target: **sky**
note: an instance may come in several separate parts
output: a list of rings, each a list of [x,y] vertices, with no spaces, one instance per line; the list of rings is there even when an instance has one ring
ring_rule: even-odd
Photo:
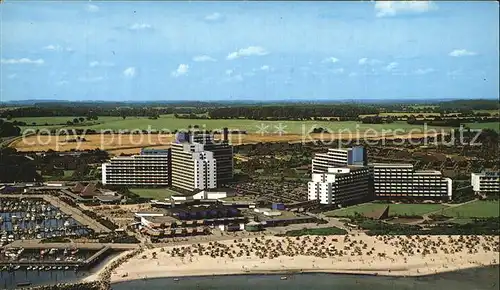
[[[499,98],[499,5],[496,1],[484,2],[417,1],[393,2],[368,1],[364,2],[123,2],[5,1],[0,5],[1,21],[1,76],[0,101],[35,99],[130,101],[158,101],[181,100],[197,101],[220,100],[335,100],[420,98],[425,99],[466,98]]]

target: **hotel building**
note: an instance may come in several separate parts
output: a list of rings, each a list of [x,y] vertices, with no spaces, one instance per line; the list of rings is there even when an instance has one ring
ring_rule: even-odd
[[[193,133],[192,137],[192,142],[200,143],[204,145],[203,150],[212,152],[214,157],[216,161],[217,169],[217,186],[222,187],[233,180],[233,147],[229,144],[228,137],[228,130],[225,128],[223,131],[223,138],[220,140],[214,140],[212,135],[206,134]]]
[[[391,199],[395,200],[404,199],[421,199],[450,200],[452,197],[452,180],[449,178],[443,178],[441,172],[437,171],[415,171],[412,164],[400,164],[374,163],[370,165],[372,171],[374,199]]]
[[[217,165],[212,152],[203,150],[203,144],[186,142],[184,143],[172,143],[171,150],[172,186],[189,191],[193,191],[197,189],[211,189],[217,187]]]
[[[340,148],[336,149],[332,148],[329,148],[327,153],[316,153],[312,161],[312,173],[324,173],[328,172],[328,169],[332,167],[344,167],[352,165],[362,166],[367,164],[366,150],[361,146],[350,148]]]
[[[102,183],[106,185],[150,186],[166,186],[170,185],[170,150],[143,150],[140,155],[114,157],[107,163],[102,164]]]
[[[312,181],[308,182],[308,200],[319,200],[320,204],[341,206],[359,203],[370,199],[370,171],[368,167],[358,166],[352,166],[344,168],[328,168],[327,173],[312,173]]]
[[[471,184],[475,193],[477,194],[486,195],[491,194],[498,193],[500,189],[500,176],[498,172],[485,172],[478,173],[471,173]]]
[[[171,143],[171,148],[172,186],[190,191],[198,189],[210,189],[220,187],[232,180],[233,176],[233,148],[228,142],[227,128],[223,134],[223,140],[219,140],[215,141],[211,135],[197,132],[181,132],[177,134],[175,142]]]

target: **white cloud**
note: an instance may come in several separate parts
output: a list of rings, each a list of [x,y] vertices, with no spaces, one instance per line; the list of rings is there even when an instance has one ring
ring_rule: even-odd
[[[94,12],[98,12],[100,10],[98,6],[92,4],[88,4],[86,7],[86,11],[96,13]]]
[[[322,61],[325,63],[335,63],[339,61],[339,59],[334,57],[329,57],[325,59]]]
[[[351,72],[349,75],[349,77],[354,77],[358,75],[356,72]]]
[[[269,71],[270,70],[270,66],[266,65],[262,65],[264,66],[261,66],[260,70],[265,71]]]
[[[382,61],[375,59],[362,58],[358,60],[358,64],[361,65],[377,65],[382,63]]]
[[[42,59],[32,60],[28,58],[14,59],[3,59],[3,57],[0,61],[0,63],[5,64],[34,64],[39,65],[44,64],[44,60]]]
[[[193,57],[193,61],[198,62],[214,62],[217,60],[207,55],[200,55],[198,56]]]
[[[224,16],[221,14],[217,12],[210,14],[206,16],[205,17],[204,19],[209,22],[216,22],[222,20],[223,20]]]
[[[400,65],[396,62],[392,62],[388,64],[384,69],[388,71],[393,71]]]
[[[56,82],[57,87],[58,86],[62,86],[68,84],[69,84],[69,82],[65,80],[63,80]]]
[[[92,67],[110,67],[114,66],[114,64],[109,62],[101,61],[93,61],[89,63],[89,66]]]
[[[150,24],[144,23],[135,23],[128,28],[131,30],[136,30],[134,31],[143,30],[147,30],[152,29],[152,26]]]
[[[334,69],[331,71],[335,74],[343,74],[344,72],[344,68],[336,68],[338,69]]]
[[[469,51],[465,49],[455,49],[449,53],[449,56],[455,57],[472,56],[476,55],[476,53],[472,51]]]
[[[123,75],[128,78],[132,78],[135,77],[137,72],[136,73],[136,68],[134,67],[129,67],[127,68],[123,71]]]
[[[251,56],[260,56],[267,55],[268,53],[263,47],[255,46],[249,46],[251,47],[244,48],[234,52],[230,53],[227,57],[228,60],[232,60],[240,57]]]
[[[187,74],[189,70],[189,65],[187,64],[180,64],[177,69],[172,72],[171,74],[173,77],[177,77],[185,75],[187,75]]]
[[[87,77],[80,77],[78,80],[82,82],[98,82],[104,80],[104,77],[103,76],[91,77],[85,76]]]
[[[59,45],[55,45],[51,44],[44,47],[42,48],[45,50],[54,51],[58,51],[58,52],[62,51],[66,51],[70,52],[74,50],[66,46],[66,48]]]
[[[431,73],[435,71],[433,68],[423,68],[425,69],[419,68],[414,71],[415,74],[419,75],[423,75]]]
[[[17,78],[17,74],[14,73],[7,76],[8,79],[13,79]]]
[[[226,75],[231,76],[232,75],[234,71],[231,69],[227,69],[225,72]]]
[[[395,16],[398,14],[418,14],[427,12],[438,8],[436,4],[430,1],[421,1],[423,0],[415,1],[376,1],[375,5],[376,17],[388,17]]]

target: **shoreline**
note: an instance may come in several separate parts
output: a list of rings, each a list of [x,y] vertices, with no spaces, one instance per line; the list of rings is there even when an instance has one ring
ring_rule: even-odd
[[[299,245],[299,240],[269,236],[261,239],[259,247],[252,241],[238,242],[228,241],[193,245],[171,246],[146,250],[141,257],[136,256],[125,262],[114,270],[110,278],[110,283],[116,283],[144,279],[244,275],[285,275],[313,273],[323,273],[345,275],[408,277],[420,277],[481,267],[498,266],[498,237],[490,237],[490,241],[495,248],[487,251],[482,249],[487,243],[484,237],[477,237],[477,249],[472,253],[457,252],[457,244],[446,245],[445,238],[454,242],[453,237],[437,236],[422,238],[431,243],[438,243],[439,251],[449,251],[454,254],[446,254],[439,252],[426,255],[413,254],[405,257],[401,252],[401,244],[410,243],[414,238],[404,236],[392,237],[387,241],[364,235],[352,236],[350,242],[339,241],[346,236],[331,236],[327,237],[309,236],[303,237],[299,247],[321,250],[327,245],[338,244],[338,248],[346,249],[349,242],[364,245],[363,249],[375,249],[372,254],[364,253],[355,246],[351,246],[351,252],[345,250],[338,256],[314,256],[318,253],[293,254],[289,256],[281,254],[267,256],[277,247],[284,251],[283,243],[287,248]],[[250,252],[236,256],[237,249],[249,249],[250,244],[266,252],[265,254]],[[217,252],[211,256],[206,253],[202,255],[190,252],[186,254],[180,252],[196,249],[197,246]],[[411,246],[403,249],[411,252]],[[324,243],[319,246],[319,239]]]
[[[482,265],[450,269],[429,273],[431,272],[414,273],[408,271],[411,269],[378,269],[362,270],[332,269],[303,269],[299,270],[291,269],[275,269],[251,271],[244,272],[240,271],[212,271],[204,273],[184,272],[160,275],[155,275],[143,277],[123,277],[111,279],[111,284],[123,283],[140,280],[163,279],[189,278],[221,277],[228,276],[255,276],[278,275],[286,276],[306,274],[321,274],[340,275],[359,276],[382,277],[404,278],[405,277],[431,277],[436,275],[474,269],[494,267],[500,267],[499,263],[494,265]]]
[[[428,274],[407,275],[387,274],[377,274],[366,272],[359,272],[353,271],[349,272],[325,271],[314,269],[316,270],[305,270],[301,271],[289,270],[272,270],[260,272],[249,272],[214,274],[196,275],[198,274],[190,274],[179,276],[172,276],[168,275],[155,277],[132,279],[125,279],[117,281],[113,281],[110,285],[136,281],[141,280],[169,279],[182,278],[193,279],[213,277],[238,276],[288,276],[308,274],[317,274],[340,275],[345,276],[368,277],[404,278],[417,277],[422,278],[431,277],[444,274],[461,272],[461,271],[485,269],[490,268],[499,268],[500,264],[488,265],[457,269]]]

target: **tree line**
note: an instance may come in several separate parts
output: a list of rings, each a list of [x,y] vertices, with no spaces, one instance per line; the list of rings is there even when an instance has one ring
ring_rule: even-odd
[[[223,107],[214,109],[209,111],[208,114],[211,119],[236,119],[241,118],[259,120],[309,120],[315,117],[351,117],[356,118],[360,115],[377,114],[378,112],[377,108],[362,105],[342,104],[337,105],[321,106],[314,105],[308,106],[270,106],[238,107]]]

